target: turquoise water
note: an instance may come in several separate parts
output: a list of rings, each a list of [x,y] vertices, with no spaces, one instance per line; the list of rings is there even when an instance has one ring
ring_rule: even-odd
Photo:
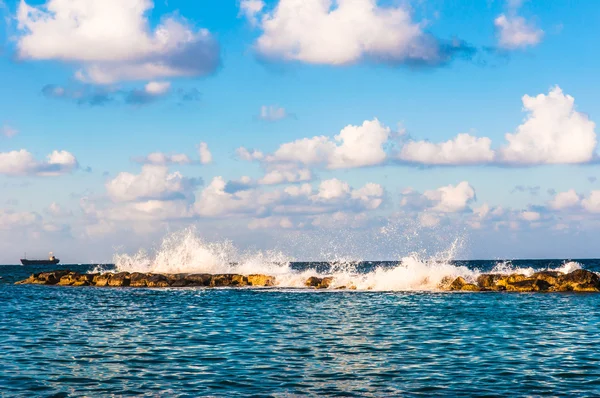
[[[411,396],[462,395],[497,396],[521,395],[584,396],[600,395],[600,294],[538,294],[335,291],[310,291],[302,289],[123,289],[12,285],[13,281],[28,275],[30,268],[0,265],[0,365],[0,396],[281,396]],[[583,268],[597,269],[598,261],[589,261]],[[486,263],[474,262],[467,265],[480,268]]]

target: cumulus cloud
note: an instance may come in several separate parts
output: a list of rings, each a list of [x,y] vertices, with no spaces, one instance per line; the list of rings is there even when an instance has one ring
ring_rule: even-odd
[[[111,199],[116,202],[146,202],[154,200],[158,201],[181,200],[193,200],[193,192],[197,186],[201,184],[202,180],[186,178],[180,172],[169,173],[168,167],[164,166],[150,165],[144,165],[139,175],[126,172],[121,172],[113,179],[106,183],[106,189]]]
[[[592,213],[600,213],[600,192],[599,190],[595,190],[590,192],[589,196],[583,199],[581,203],[585,210]]]
[[[202,164],[207,164],[211,163],[213,159],[207,143],[203,142],[199,143],[198,152],[201,165]]]
[[[41,161],[35,159],[33,155],[24,148],[18,151],[0,152],[0,174],[11,176],[56,176],[74,171],[79,165],[74,155],[66,151],[54,151],[47,156],[45,160]]]
[[[383,201],[384,190],[380,185],[370,183],[358,189],[353,189],[346,183],[336,179],[326,180],[321,182],[316,193],[309,183],[295,186],[289,186],[281,190],[263,191],[257,188],[246,189],[233,192],[227,190],[227,182],[221,177],[215,177],[209,185],[199,194],[194,206],[197,214],[204,217],[223,217],[239,215],[252,216],[262,218],[275,215],[288,216],[293,214],[300,215],[311,215],[341,211],[359,212],[378,208]]]
[[[475,137],[468,134],[460,134],[455,138],[445,142],[436,144],[426,141],[409,141],[404,144],[398,156],[399,159],[407,162],[431,165],[459,165],[482,164],[493,162],[495,154],[491,147],[491,139],[486,137],[480,138]]]
[[[534,97],[525,94],[522,99],[524,110],[527,114],[525,121],[517,127],[516,132],[505,134],[506,144],[497,150],[493,150],[491,140],[486,137],[479,138],[466,134],[460,134],[454,139],[440,143],[409,140],[402,147],[396,157],[402,161],[426,165],[454,165],[487,164],[518,166],[549,164],[575,164],[588,163],[594,159],[597,142],[594,123],[587,115],[576,110],[574,98],[566,94],[557,86],[550,90],[548,94],[540,94]]]
[[[245,148],[238,148],[237,155],[244,160],[258,160],[267,163],[285,163],[300,164],[310,166],[320,166],[332,169],[338,169],[360,167],[376,165],[385,161],[386,157],[384,146],[388,140],[391,130],[376,119],[369,121],[364,121],[361,126],[349,125],[343,128],[333,140],[325,136],[316,136],[312,138],[305,138],[283,144],[272,154],[266,155],[259,151],[251,151]]]
[[[305,169],[289,170],[273,170],[266,173],[263,177],[258,180],[258,185],[272,185],[286,183],[294,183],[308,181],[312,180],[312,174],[310,170],[303,168]]]
[[[508,2],[508,14],[500,14],[494,21],[499,46],[502,48],[512,50],[536,45],[540,43],[544,35],[544,31],[536,27],[534,23],[517,14],[522,2],[513,0]]]
[[[247,16],[252,24],[258,25],[262,32],[256,43],[256,49],[264,57],[289,61],[297,61],[314,64],[341,65],[354,63],[364,60],[372,60],[394,64],[407,64],[436,65],[447,62],[458,52],[470,52],[464,44],[458,41],[442,43],[432,36],[424,32],[425,24],[414,21],[407,6],[387,7],[378,5],[376,0],[280,0],[272,11],[265,11],[263,2],[257,1],[242,1],[241,12]]]
[[[283,119],[289,116],[284,108],[273,105],[268,106],[263,104],[260,111],[259,118],[266,121],[275,121]]]
[[[48,0],[44,5],[32,6],[23,1],[19,5],[16,16],[18,23],[17,49],[19,58],[33,60],[57,60],[81,65],[75,76],[81,81],[102,84],[108,84],[125,80],[146,80],[182,76],[198,76],[213,72],[219,64],[219,46],[207,29],[194,29],[185,19],[175,15],[165,16],[155,28],[151,29],[147,14],[153,6],[152,0],[86,0],[76,1]]]
[[[156,165],[170,165],[177,164],[181,165],[188,164],[192,163],[191,159],[185,154],[171,154],[171,155],[160,152],[153,152],[144,157],[138,158],[133,159],[138,163]]]
[[[501,162],[512,164],[563,164],[586,163],[593,159],[597,142],[595,130],[595,123],[586,115],[576,110],[573,96],[565,95],[557,85],[547,95],[543,94],[533,97],[526,95],[522,98],[524,110],[529,113],[524,123],[519,126],[515,133],[506,134],[507,145],[500,149],[499,156]]]
[[[257,15],[264,9],[265,3],[261,0],[242,0],[240,3],[240,15],[245,16],[248,21],[253,25],[256,25],[258,22]]]
[[[456,213],[466,211],[476,198],[476,194],[474,189],[466,180],[456,185],[450,185],[431,190],[427,190],[423,194],[411,189],[404,190],[400,205],[408,210],[417,211],[426,211],[441,213]]]
[[[572,189],[565,192],[561,192],[556,194],[555,196],[548,204],[549,207],[554,210],[561,210],[575,207],[580,205],[581,199],[579,195],[575,192],[576,191]]]
[[[539,221],[541,217],[541,215],[539,212],[531,211],[524,211],[520,213],[520,218],[526,221],[530,221],[531,222],[535,221]]]
[[[435,204],[431,210],[447,213],[459,212],[465,210],[470,203],[475,199],[475,190],[466,180],[454,186],[450,185],[433,190],[425,191],[424,196]]]
[[[162,152],[154,152],[142,157],[135,157],[131,159],[137,163],[152,165],[158,165],[162,166],[175,165],[204,164],[212,163],[212,155],[210,152],[206,143],[202,142],[198,146],[198,159],[194,160],[187,155],[182,153],[167,154]]]

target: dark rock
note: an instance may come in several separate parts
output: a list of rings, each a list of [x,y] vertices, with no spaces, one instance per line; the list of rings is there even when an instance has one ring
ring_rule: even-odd
[[[249,285],[254,286],[274,286],[275,284],[275,277],[266,275],[258,274],[247,275],[247,280]]]
[[[76,272],[69,272],[69,273],[61,277],[58,283],[58,285],[65,286],[73,285],[75,283],[80,279],[81,276],[82,275]]]
[[[560,276],[555,291],[595,292],[600,291],[600,277],[596,274],[587,270],[579,269],[565,275]]]
[[[108,282],[108,286],[115,287],[126,287],[130,285],[130,276],[129,272],[121,272],[116,274],[112,275]]]
[[[185,287],[189,285],[189,282],[184,278],[186,278],[186,274],[171,274],[167,275],[168,282],[171,287]]]
[[[457,291],[462,289],[463,286],[467,284],[467,282],[462,277],[458,277],[450,284],[449,289],[449,290],[453,291]]]
[[[334,278],[332,277],[324,277],[318,287],[319,288],[328,288],[330,287],[332,283]]]
[[[248,286],[249,284],[247,276],[241,275],[233,275],[232,277],[231,286]]]
[[[460,290],[463,291],[481,291],[481,289],[476,285],[471,283],[467,283],[463,285]]]
[[[305,281],[305,286],[309,287],[313,287],[319,289],[324,289],[329,288],[333,281],[333,277],[325,277],[323,278],[315,277],[314,276],[309,278]]]
[[[481,288],[492,290],[497,290],[501,287],[497,285],[497,282],[503,278],[504,276],[500,274],[481,274],[477,279],[477,285]]]
[[[102,287],[108,286],[109,281],[113,274],[111,273],[106,273],[102,274],[99,274],[93,278],[93,282],[95,286]]]
[[[146,282],[146,286],[155,288],[158,287],[169,287],[169,285],[168,280],[166,276],[161,274],[153,274],[147,278]]]
[[[193,274],[185,276],[185,282],[186,280],[188,286],[209,286],[211,282],[212,276],[211,274]]]
[[[148,280],[151,276],[151,275],[144,273],[135,272],[130,274],[130,286],[133,287],[146,287],[147,285]]]
[[[527,292],[536,292],[543,291],[541,292],[549,291],[552,285],[544,280],[540,279],[531,279],[531,278],[512,283],[506,285],[506,291]]]
[[[304,282],[305,286],[310,287],[315,287],[315,288],[319,286],[322,280],[322,278],[315,277],[313,276],[314,277],[310,277]]]
[[[210,284],[211,287],[224,287],[232,285],[233,281],[234,274],[216,274],[212,276],[212,278]]]
[[[555,271],[540,271],[535,273],[529,278],[532,279],[542,280],[544,281],[551,285],[555,285],[559,282],[558,281],[563,274],[561,272]]]

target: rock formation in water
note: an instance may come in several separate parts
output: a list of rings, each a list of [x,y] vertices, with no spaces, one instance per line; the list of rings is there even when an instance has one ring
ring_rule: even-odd
[[[124,287],[148,287],[152,288],[173,287],[244,287],[248,286],[269,287],[276,285],[276,277],[260,274],[247,275],[233,274],[167,274],[128,272],[93,274],[82,274],[66,270],[59,270],[32,274],[28,279],[15,283],[20,284],[31,284],[73,286]],[[543,292],[600,292],[600,278],[597,274],[590,271],[579,269],[567,274],[556,271],[540,271],[528,276],[521,274],[481,274],[475,281],[469,282],[462,277],[453,278],[449,277],[444,278],[438,287],[442,290],[453,291],[472,291]],[[335,286],[333,277],[318,277],[314,276],[307,279],[304,284],[307,288],[324,289],[335,287],[337,289],[356,289],[354,285],[344,286]]]

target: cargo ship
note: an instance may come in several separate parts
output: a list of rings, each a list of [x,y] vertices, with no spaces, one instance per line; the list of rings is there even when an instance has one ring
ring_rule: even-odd
[[[48,259],[39,260],[35,260],[27,259],[25,254],[24,259],[20,259],[22,265],[55,265],[59,263],[60,261],[59,259],[55,257],[51,252]]]

